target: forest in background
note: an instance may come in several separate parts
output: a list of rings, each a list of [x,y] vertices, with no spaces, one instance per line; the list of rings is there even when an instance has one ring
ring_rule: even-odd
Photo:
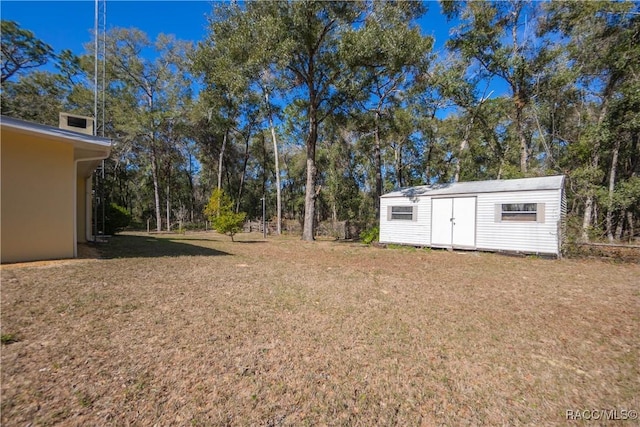
[[[564,174],[567,178],[569,236],[576,240],[633,240],[640,232],[640,4],[635,2],[543,2],[510,0],[498,2],[454,2],[426,3],[405,1],[275,1],[215,3],[209,17],[207,37],[194,44],[163,34],[152,40],[136,28],[111,28],[102,42],[104,63],[94,64],[94,41],[88,41],[86,52],[56,51],[15,22],[2,21],[2,72],[1,113],[6,115],[57,127],[59,111],[94,117],[94,74],[101,69],[97,134],[113,139],[112,157],[105,163],[104,181],[98,180],[102,203],[123,206],[141,227],[150,219],[157,230],[175,229],[178,223],[197,226],[205,221],[204,210],[214,189],[221,189],[232,198],[235,212],[246,212],[249,218],[261,218],[263,197],[269,218],[298,222],[304,240],[312,240],[319,223],[347,221],[363,229],[377,225],[380,195],[397,188],[423,184]],[[435,52],[432,37],[423,35],[417,21],[428,8],[441,7],[444,14],[456,23],[443,52]],[[493,94],[487,81],[499,81],[507,87],[505,94]],[[53,72],[42,68],[54,62]]]

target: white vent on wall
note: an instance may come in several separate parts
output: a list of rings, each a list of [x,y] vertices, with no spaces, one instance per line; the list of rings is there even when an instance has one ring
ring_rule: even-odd
[[[94,135],[94,119],[90,117],[82,116],[77,115],[68,113],[61,112],[59,115],[59,128],[62,129],[73,131],[89,135]]]

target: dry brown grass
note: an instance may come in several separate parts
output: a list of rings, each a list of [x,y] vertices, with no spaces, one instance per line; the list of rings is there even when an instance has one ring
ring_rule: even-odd
[[[2,345],[2,425],[330,425],[564,425],[567,409],[640,409],[640,266],[587,260],[548,260],[479,253],[374,248],[328,241],[305,243],[291,237],[271,238],[264,243],[258,235],[238,235],[239,244],[212,232],[181,235],[129,235],[114,238],[104,249],[104,258],[2,267],[2,333],[19,341]]]

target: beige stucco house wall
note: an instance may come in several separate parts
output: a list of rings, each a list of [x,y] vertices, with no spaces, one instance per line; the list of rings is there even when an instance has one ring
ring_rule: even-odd
[[[110,140],[52,127],[0,116],[0,257],[2,263],[65,258],[71,258],[77,255],[77,241],[86,241],[91,222],[91,174],[101,160],[109,156],[111,145]]]

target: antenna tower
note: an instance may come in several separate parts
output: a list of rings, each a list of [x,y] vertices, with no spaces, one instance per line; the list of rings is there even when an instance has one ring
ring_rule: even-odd
[[[94,91],[94,136],[105,136],[105,103],[106,81],[106,0],[95,0],[94,17],[94,79],[93,83]],[[98,206],[100,203],[102,212],[101,232],[103,237],[105,233],[105,161],[102,160],[100,169],[94,173],[94,213],[93,217],[94,227],[94,241],[97,241],[98,229]]]
[[[94,91],[94,121],[95,119],[94,133],[97,137],[99,135],[104,137],[105,117],[105,101],[106,79],[106,0],[95,0],[94,21]]]

